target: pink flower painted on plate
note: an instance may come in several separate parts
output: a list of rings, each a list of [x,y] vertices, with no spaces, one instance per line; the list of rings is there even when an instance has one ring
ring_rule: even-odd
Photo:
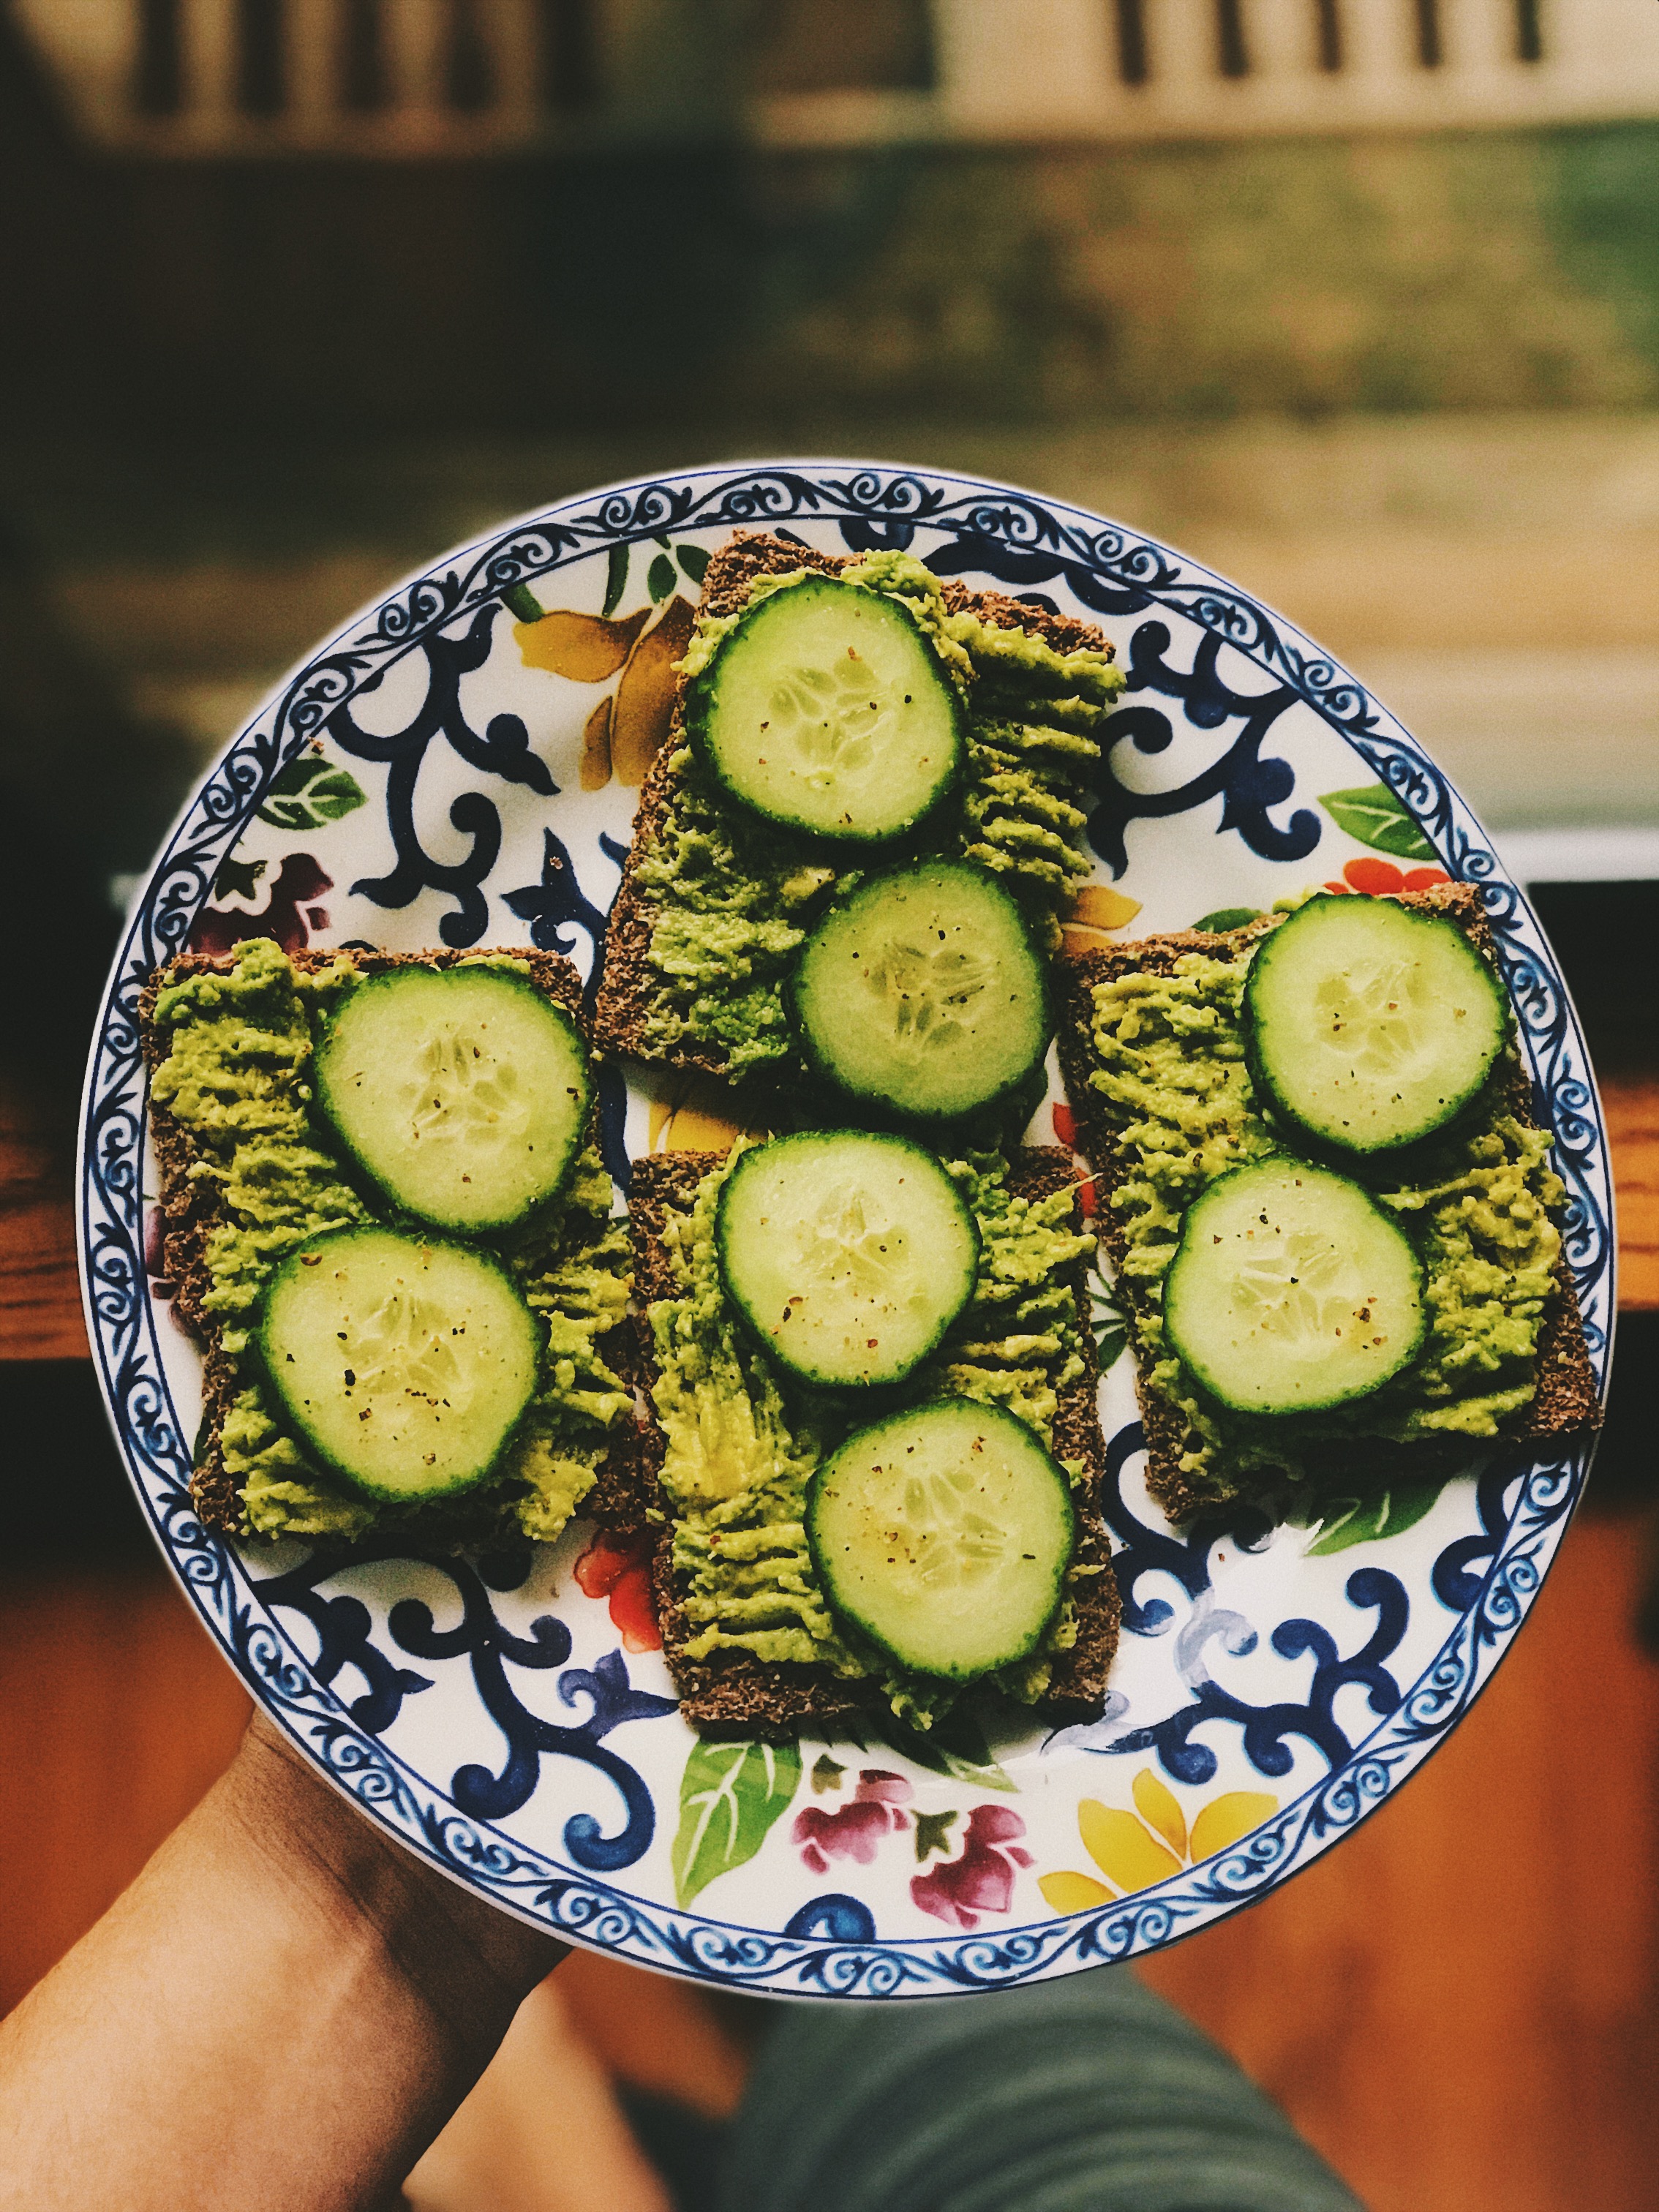
[[[1008,1807],[987,1803],[971,1811],[959,1858],[942,1862],[911,1880],[911,1899],[920,1909],[959,1929],[972,1930],[983,1912],[1006,1912],[1011,1908],[1016,1869],[1031,1864],[1031,1854],[1012,1841],[1026,1833],[1024,1820]]]
[[[827,1873],[830,1859],[847,1858],[864,1866],[873,1863],[879,1844],[888,1834],[907,1828],[909,1816],[901,1809],[913,1796],[912,1786],[903,1777],[881,1770],[863,1770],[852,1800],[833,1812],[808,1806],[796,1816],[792,1839],[800,1848],[804,1863],[815,1875]]]

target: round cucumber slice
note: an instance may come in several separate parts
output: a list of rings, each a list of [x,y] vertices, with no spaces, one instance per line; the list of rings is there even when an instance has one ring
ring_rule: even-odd
[[[1452,1120],[1484,1085],[1508,1032],[1509,1006],[1500,981],[1454,921],[1445,916],[1413,911],[1386,897],[1352,895],[1315,897],[1263,938],[1248,973],[1243,1001],[1254,1080],[1279,1114],[1317,1141],[1358,1154],[1377,1154],[1414,1143]]]
[[[522,1218],[555,1195],[582,1139],[592,1103],[592,1079],[586,1049],[574,1021],[520,975],[483,966],[440,969],[410,966],[372,977],[348,997],[324,1030],[314,1055],[317,1100],[347,1150],[398,1208],[439,1228],[476,1232],[503,1229]]]
[[[949,1176],[930,1155],[902,1138],[834,1131],[782,1137],[743,1155],[720,1193],[715,1235],[724,1286],[763,1344],[788,1371],[811,1383],[842,1388],[896,1382],[932,1352],[973,1294],[981,1244],[974,1218]]]
[[[1334,1172],[1282,1155],[1224,1174],[1190,1207],[1164,1285],[1164,1326],[1170,1346],[1206,1390],[1236,1411],[1273,1415],[1327,1408],[1369,1395],[1408,1364],[1420,1346],[1425,1328],[1421,1261],[1407,1235],[1357,1183]]]
[[[810,835],[852,843],[877,844],[906,836],[933,809],[957,778],[963,750],[961,706],[942,665],[908,611],[896,599],[826,577],[813,576],[765,597],[747,611],[686,691],[687,733],[713,775],[738,804],[770,822]]]
[[[934,1401],[872,1425],[848,1439],[812,1479],[805,1525],[814,1565],[832,1607],[904,1669],[963,1683],[1027,1656],[1036,1648],[1059,1601],[1075,1536],[1067,1478],[1030,1429],[1005,1411],[957,1398]]]
[[[506,1273],[476,1251],[371,1226],[335,1231],[300,1246],[267,1285],[257,1332],[263,1364],[284,1415],[313,1455],[351,1486],[379,1499],[413,1503],[476,1487],[492,1472],[537,1387],[542,1332]]]
[[[789,986],[791,1007],[799,1042],[810,1066],[851,1100],[917,1123],[946,1122],[1000,1103],[1018,1090],[1043,1057],[1051,1030],[1045,970],[1018,906],[992,878],[968,863],[933,860],[871,878],[825,916],[802,949]]]

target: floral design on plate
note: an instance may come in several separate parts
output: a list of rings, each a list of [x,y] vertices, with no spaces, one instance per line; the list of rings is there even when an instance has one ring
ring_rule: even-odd
[[[1434,1494],[1406,1488],[1308,1529],[1169,1530],[1146,1494],[1131,1362],[1109,1278],[1091,1284],[1124,1636],[1105,1711],[1079,1728],[956,1720],[927,1735],[888,1723],[842,1744],[701,1743],[680,1717],[649,1615],[647,1549],[599,1547],[580,1522],[556,1545],[471,1557],[225,1545],[197,1522],[187,1490],[201,1365],[149,1267],[156,1249],[137,1000],[147,974],[188,945],[540,946],[568,952],[592,985],[639,783],[667,734],[672,677],[708,556],[735,528],[772,527],[830,550],[907,547],[941,575],[1004,588],[1102,624],[1128,673],[1088,832],[1097,867],[1064,925],[1078,944],[1256,913],[1310,888],[1370,890],[1445,877],[1480,886],[1568,1196],[1564,1240],[1600,1372],[1611,1317],[1610,1197],[1605,1142],[1578,1025],[1530,908],[1443,773],[1355,678],[1245,591],[1115,522],[1003,486],[904,467],[784,461],[666,476],[582,495],[461,546],[331,637],[237,734],[183,811],[134,907],[111,979],[85,1097],[81,1231],[89,1330],[118,1437],[146,1515],[206,1626],[267,1711],[371,1819],[485,1897],[574,1941],[727,1986],[825,1996],[935,1996],[1061,1973],[1154,1948],[1260,1895],[1343,1836],[1409,1775],[1468,1709],[1525,1618],[1584,1481],[1586,1449],[1487,1451]],[[720,1088],[607,1067],[600,1085],[604,1154],[623,1201],[631,1156],[729,1137],[742,1109]],[[1033,1122],[1034,1139],[1071,1141],[1057,1089]]]

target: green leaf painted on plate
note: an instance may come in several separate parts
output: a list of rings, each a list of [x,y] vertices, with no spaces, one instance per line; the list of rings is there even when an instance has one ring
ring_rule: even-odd
[[[1258,918],[1261,910],[1240,907],[1213,910],[1191,925],[1193,929],[1202,932],[1220,933],[1231,931]]]
[[[923,1863],[933,1850],[948,1856],[952,1847],[948,1830],[961,1818],[958,1811],[952,1809],[936,1813],[921,1812],[915,1815],[915,1849],[917,1861]]]
[[[927,1731],[912,1729],[890,1712],[869,1716],[863,1725],[880,1741],[929,1771],[1000,1791],[1016,1794],[1018,1785],[994,1758],[981,1725],[972,1715],[960,1707],[943,1716]]]
[[[507,586],[501,593],[502,602],[519,622],[529,623],[541,620],[545,611],[536,595],[526,584],[518,583]]]
[[[1095,1339],[1098,1366],[1103,1374],[1112,1368],[1127,1346],[1127,1320],[1114,1283],[1108,1278],[1097,1254],[1089,1269],[1087,1279],[1091,1329]]]
[[[607,586],[602,610],[603,617],[608,618],[612,615],[621,601],[626,588],[629,563],[629,549],[624,545],[615,545],[610,550],[607,566]]]
[[[1379,783],[1322,795],[1319,801],[1343,830],[1364,845],[1396,857],[1431,861],[1437,856],[1415,818],[1389,787]]]
[[[647,573],[647,586],[653,602],[660,601],[674,591],[677,580],[673,563],[666,555],[659,554],[653,558]]]
[[[242,863],[232,858],[221,862],[214,878],[211,894],[215,900],[222,901],[232,895],[252,902],[256,896],[258,884],[266,872],[268,863],[262,860]]]
[[[787,1809],[801,1778],[801,1757],[793,1743],[699,1742],[690,1753],[681,1782],[679,1825],[671,1854],[678,1902],[684,1908],[711,1881],[754,1856],[769,1830]]]
[[[677,550],[677,557],[682,569],[689,579],[699,586],[702,584],[711,556],[707,549],[695,545],[682,545]]]
[[[1326,1514],[1321,1524],[1323,1533],[1308,1548],[1308,1557],[1328,1556],[1361,1542],[1382,1540],[1401,1534],[1425,1517],[1436,1502],[1444,1485],[1440,1480],[1392,1490],[1370,1501],[1340,1501],[1340,1508]]]
[[[258,819],[288,830],[307,830],[341,817],[366,804],[366,795],[349,770],[317,756],[306,756],[291,762],[278,773],[258,811]]]

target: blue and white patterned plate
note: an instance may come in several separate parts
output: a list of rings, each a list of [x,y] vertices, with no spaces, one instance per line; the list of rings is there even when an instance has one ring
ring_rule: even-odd
[[[255,1698],[366,1814],[447,1874],[527,1920],[635,1961],[737,1988],[822,1996],[920,1996],[1042,1978],[1158,1947],[1262,1896],[1381,1804],[1466,1711],[1526,1615],[1583,1483],[1588,1449],[1481,1453],[1439,1495],[1409,1489],[1338,1526],[1206,1542],[1175,1534],[1147,1499],[1128,1357],[1105,1281],[1097,1301],[1111,1525],[1126,1626],[1107,1711],[1091,1725],[942,1744],[701,1745],[679,1717],[626,1564],[584,1554],[592,1533],[465,1561],[372,1545],[326,1569],[298,1547],[228,1546],[201,1528],[186,1491],[200,1363],[145,1266],[154,1188],[135,1010],[143,979],[183,947],[264,933],[289,945],[550,945],[592,968],[629,830],[639,763],[662,727],[668,666],[708,553],[735,526],[779,528],[828,550],[907,546],[943,575],[1006,588],[1101,623],[1130,676],[1089,834],[1098,864],[1087,918],[1102,931],[1158,931],[1323,883],[1382,890],[1433,871],[1479,885],[1520,1014],[1522,1036],[1568,1190],[1566,1241],[1598,1373],[1605,1374],[1614,1301],[1607,1146],[1582,1036],[1539,925],[1464,803],[1419,746],[1358,684],[1284,621],[1182,556],[1091,514],[991,483],[885,465],[787,461],[689,473],[586,495],[464,546],[351,622],[274,693],[198,788],[137,900],[106,1001],[85,1096],[81,1224],[88,1317],[114,1426],[143,1507],[185,1589]],[[610,1161],[698,1132],[697,1099],[613,1075],[605,1104]],[[500,595],[517,584],[572,621],[526,629]]]

